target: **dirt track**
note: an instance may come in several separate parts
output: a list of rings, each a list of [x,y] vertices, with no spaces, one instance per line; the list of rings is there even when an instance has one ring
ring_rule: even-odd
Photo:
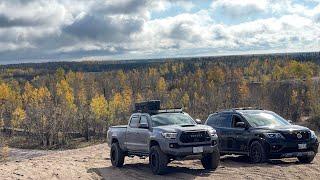
[[[222,158],[220,167],[215,172],[204,171],[199,161],[180,161],[169,163],[169,173],[163,176],[154,176],[149,169],[147,159],[131,158],[126,159],[124,167],[120,169],[111,167],[109,156],[109,149],[106,144],[101,144],[84,148],[74,150],[58,151],[44,151],[24,150],[12,149],[9,161],[5,163],[0,163],[0,179],[165,179],[225,179],[318,179],[320,176],[320,156],[318,155],[312,164],[299,164],[296,159],[290,159],[271,161],[265,164],[255,165],[248,163],[246,159],[242,157],[227,156]]]

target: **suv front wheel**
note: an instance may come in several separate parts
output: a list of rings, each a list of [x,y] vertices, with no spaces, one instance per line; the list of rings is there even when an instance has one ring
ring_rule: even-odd
[[[168,162],[168,158],[166,154],[163,152],[162,151],[159,146],[152,146],[150,150],[149,158],[149,162],[151,170],[152,170],[153,174],[157,175],[164,174],[166,170]]]
[[[300,163],[311,163],[313,160],[315,156],[316,155],[311,155],[313,156],[305,156],[297,157]]]
[[[262,143],[258,141],[255,141],[251,144],[250,149],[249,156],[252,163],[262,163],[266,161],[266,152],[264,147]]]

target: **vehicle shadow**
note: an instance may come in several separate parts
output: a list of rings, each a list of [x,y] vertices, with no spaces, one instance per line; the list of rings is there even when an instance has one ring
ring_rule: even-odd
[[[107,167],[99,168],[92,168],[88,170],[88,173],[95,173],[102,177],[104,179],[157,179],[161,180],[164,179],[195,179],[195,177],[208,177],[214,171],[210,171],[202,169],[194,169],[189,167],[185,167],[175,166],[180,163],[178,162],[179,163],[169,164],[167,171],[164,175],[153,175],[149,167],[149,164],[145,163],[127,164],[126,164],[121,168],[116,168],[111,166]]]
[[[294,158],[286,159],[271,159],[269,160],[265,163],[255,164],[251,163],[249,158],[246,156],[227,156],[229,155],[221,157],[221,166],[230,167],[239,167],[239,165],[246,167],[256,167],[275,166],[284,166],[282,167],[288,166],[297,165],[301,164],[298,160]]]
[[[200,161],[186,162],[178,161],[174,161],[168,165],[168,168],[166,174],[159,176],[152,173],[147,162],[134,163],[130,164],[126,164],[121,168],[117,168],[110,166],[98,168],[92,168],[88,170],[88,173],[95,173],[104,179],[108,180],[109,179],[153,179],[157,180],[168,179],[194,179],[197,177],[201,177],[205,178],[215,174],[214,171],[209,171],[203,169]],[[217,170],[219,172],[220,169],[228,168],[249,167],[269,167],[278,166],[283,167],[297,165],[301,164],[295,158],[288,159],[274,160],[270,160],[265,163],[257,164],[252,164],[247,156],[238,156],[228,155],[226,156],[222,156],[220,165]]]

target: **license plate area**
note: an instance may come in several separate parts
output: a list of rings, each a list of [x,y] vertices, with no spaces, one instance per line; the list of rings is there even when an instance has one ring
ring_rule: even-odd
[[[200,147],[193,147],[193,153],[202,153],[203,151],[203,146],[198,146]]]
[[[298,149],[307,149],[307,144],[303,143],[305,144],[298,144]]]

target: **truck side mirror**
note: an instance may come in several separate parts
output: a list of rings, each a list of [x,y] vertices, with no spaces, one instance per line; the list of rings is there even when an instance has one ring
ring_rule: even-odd
[[[199,119],[197,119],[195,120],[197,124],[202,124],[202,121]]]
[[[237,122],[236,124],[236,128],[246,128],[246,124],[243,122]]]
[[[141,123],[140,125],[139,123],[139,128],[146,129],[150,128],[149,127],[147,123]]]

